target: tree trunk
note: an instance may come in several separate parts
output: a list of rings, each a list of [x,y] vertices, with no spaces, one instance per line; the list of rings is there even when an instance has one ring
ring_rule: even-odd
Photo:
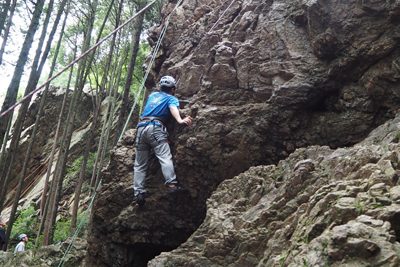
[[[66,122],[66,126],[64,129],[64,133],[62,139],[61,145],[55,170],[54,171],[48,198],[48,205],[46,202],[47,210],[45,213],[45,217],[41,218],[44,223],[44,229],[42,245],[49,245],[50,241],[51,230],[53,226],[52,219],[54,212],[57,212],[58,204],[56,200],[57,187],[61,178],[61,166],[65,156],[68,152],[68,148],[69,144],[68,140],[69,132],[72,132],[72,126],[75,114],[75,110],[76,102],[78,98],[79,90],[77,85],[75,87],[68,114]],[[81,66],[78,67],[81,68]]]
[[[68,157],[69,146],[72,135],[72,126],[76,110],[75,106],[77,100],[82,92],[85,82],[89,72],[91,61],[92,63],[93,57],[93,53],[88,65],[86,56],[83,58],[79,65],[78,72],[78,76],[73,96],[67,118],[66,123],[67,126],[64,131],[61,148],[54,173],[52,184],[48,199],[48,209],[46,213],[46,217],[43,218],[44,222],[43,245],[47,245],[51,242],[52,236],[52,228],[54,225],[58,207],[58,188],[60,184],[62,184],[63,175],[65,172],[66,164]],[[83,53],[89,49],[94,20],[94,12],[90,12],[88,20],[88,28],[84,38]]]
[[[34,11],[33,16],[24,41],[21,50],[13,75],[11,82],[7,90],[6,96],[1,109],[1,114],[5,111],[12,105],[16,102],[17,95],[20,82],[23,72],[24,65],[27,61],[30,48],[31,48],[34,36],[38,27],[40,18],[45,0],[37,0],[36,6]],[[12,118],[8,115],[4,115],[0,121],[0,140],[3,140],[6,129],[8,122],[8,120]]]
[[[49,179],[51,174],[52,166],[56,150],[58,138],[61,126],[62,118],[63,118],[67,102],[70,84],[72,77],[73,69],[72,65],[70,72],[66,90],[64,95],[61,109],[59,117],[55,136],[49,161],[49,165],[47,169],[45,184],[45,188],[42,194],[41,207],[41,222],[39,227],[36,241],[34,246],[36,246],[45,222],[44,218],[46,218],[48,212],[49,206],[49,200],[46,201],[46,196],[48,188]],[[74,60],[76,55],[76,47],[75,45]],[[53,175],[53,180],[55,179],[55,175]],[[54,183],[52,180],[52,188]],[[60,38],[60,43],[63,38]],[[49,195],[48,199],[51,197]]]
[[[117,143],[121,134],[122,129],[124,120],[128,106],[129,100],[128,98],[129,94],[130,87],[132,83],[132,78],[135,66],[136,59],[140,41],[140,36],[143,29],[144,14],[142,14],[137,17],[136,23],[134,29],[135,29],[134,34],[132,34],[131,46],[130,57],[128,65],[127,76],[124,88],[123,100],[119,117],[116,129],[115,134],[113,145],[115,146]],[[140,3],[139,10],[143,4]]]
[[[4,157],[6,156],[7,152],[7,144],[10,130],[11,126],[11,120],[10,120],[8,125],[7,128],[3,143],[1,145],[0,164],[0,168],[4,168],[3,163]],[[13,111],[12,112],[13,114]],[[11,115],[12,117],[12,114]]]
[[[53,162],[56,151],[57,143],[60,129],[63,116],[65,112],[66,104],[68,97],[70,81],[71,81],[73,69],[74,66],[72,66],[70,72],[69,78],[67,84],[60,112],[52,149],[50,156],[48,168],[46,175],[40,208],[40,213],[43,218],[44,205],[45,205],[47,190]],[[64,19],[61,31],[57,45],[51,68],[50,67],[50,72],[48,76],[49,80],[52,76],[56,64],[57,58],[60,48],[69,11],[70,6],[68,5],[66,13]],[[39,120],[43,111],[42,103],[44,104],[50,84],[47,84],[44,92],[40,108],[39,109],[38,115],[36,119],[35,128],[39,124]],[[76,56],[76,44],[75,46],[74,55],[74,60]],[[65,0],[61,4],[64,8],[66,0]]]
[[[105,152],[107,148],[107,144],[109,136],[109,131],[108,134],[105,130],[106,126],[106,120],[104,120],[104,124],[102,128],[102,131],[96,158],[93,170],[90,186],[96,189],[98,185],[98,182],[103,164]],[[125,41],[125,45],[122,52],[120,57],[120,61],[117,67],[118,69],[116,80],[113,85],[111,83],[109,88],[112,88],[114,84],[114,89],[110,95],[112,95],[112,102],[111,111],[109,117],[109,125],[113,121],[115,113],[116,98],[118,91],[118,86],[120,81],[122,70],[123,65],[125,60],[125,55],[129,44]],[[109,108],[109,104],[107,107],[107,115]],[[103,142],[105,143],[103,146]],[[121,35],[124,36],[124,34]],[[115,80],[111,79],[113,81]]]
[[[38,26],[41,13],[43,8],[44,0],[38,0],[30,26],[22,47],[13,76],[12,80],[8,88],[5,100],[3,104],[2,111],[4,111],[15,102],[17,95],[18,89],[24,66],[27,60],[28,54],[33,41],[33,38]],[[2,208],[4,203],[2,201],[5,197],[9,182],[9,178],[10,168],[4,168],[1,181],[0,182],[3,185],[1,189],[0,196],[0,208]],[[3,140],[5,133],[7,129],[7,125],[12,118],[9,114],[3,117],[0,121],[0,140]],[[9,154],[5,166],[11,166],[13,162],[15,150],[18,146],[18,142],[11,143],[15,145],[10,148]]]
[[[10,30],[11,25],[12,21],[12,17],[13,17],[16,5],[16,0],[13,0],[13,1],[10,12],[9,18],[8,18],[4,34],[3,35],[3,40],[2,45],[0,49],[0,65],[1,65],[4,52]],[[0,21],[0,25],[2,25],[5,23]],[[2,32],[2,28],[0,28],[0,33]],[[10,0],[7,1],[10,2]]]
[[[43,53],[42,58],[37,71],[36,66],[40,56],[41,52],[41,48],[43,43],[46,36],[47,29],[47,25],[49,21],[53,6],[53,0],[51,0],[48,7],[47,12],[46,18],[44,23],[42,33],[34,62],[31,71],[31,73],[27,89],[30,93],[36,86],[41,72],[50,50],[51,44],[55,33],[66,3],[66,0],[62,1],[59,7],[58,12],[51,31],[49,37],[48,35],[47,44],[45,50]],[[33,131],[32,132],[28,148],[25,154],[25,158],[22,170],[20,176],[19,181],[15,195],[15,197],[10,216],[6,235],[9,238],[15,218],[15,215],[18,205],[19,198],[23,187],[23,183],[27,170],[31,152],[34,144],[35,138],[39,124],[39,121],[43,112],[43,108],[46,100],[48,89],[48,85],[43,94],[40,105]],[[21,115],[22,121],[26,112],[29,101],[23,103],[26,107],[20,109],[22,113]],[[53,60],[53,62],[52,70],[55,64]],[[23,128],[21,127],[17,130],[19,131]],[[55,59],[58,57],[55,55]]]
[[[93,116],[93,119],[85,151],[83,159],[79,177],[78,184],[75,191],[75,196],[72,213],[71,225],[71,229],[75,229],[76,226],[77,214],[82,186],[84,181],[87,162],[93,139],[96,125],[101,105],[103,93],[106,86],[108,71],[110,67],[112,59],[117,33],[116,32],[113,36],[110,47],[109,57],[108,58],[103,76],[103,80],[97,106]],[[119,6],[118,12],[116,16],[116,28],[118,28],[120,19],[123,2],[123,0],[121,0]],[[112,7],[110,5],[110,10]]]
[[[10,6],[10,0],[6,0],[2,5],[2,12],[0,14],[0,33],[1,35],[3,28],[4,30],[4,24],[6,20],[8,11]]]

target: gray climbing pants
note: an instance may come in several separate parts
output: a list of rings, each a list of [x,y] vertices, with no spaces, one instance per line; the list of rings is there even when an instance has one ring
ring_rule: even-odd
[[[158,125],[152,124],[138,128],[136,139],[136,154],[134,168],[134,195],[136,196],[140,193],[147,193],[144,189],[147,170],[149,163],[150,150],[153,149],[156,156],[158,158],[165,181],[165,185],[172,183],[177,183],[170,148],[167,139],[167,131],[165,127],[158,126]]]

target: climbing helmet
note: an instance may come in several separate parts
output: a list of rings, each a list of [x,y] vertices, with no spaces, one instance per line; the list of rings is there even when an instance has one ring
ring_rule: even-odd
[[[159,85],[160,87],[164,86],[169,87],[175,87],[176,89],[176,83],[175,79],[171,76],[163,76],[160,80]]]

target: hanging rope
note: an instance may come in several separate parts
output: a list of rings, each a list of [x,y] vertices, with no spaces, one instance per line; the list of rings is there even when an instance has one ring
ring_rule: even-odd
[[[141,94],[150,71],[151,67],[154,62],[163,38],[167,29],[169,22],[171,16],[183,0],[179,0],[167,19],[164,27],[161,33],[156,45],[151,59],[143,79],[140,87],[139,92],[136,96],[135,100],[127,119],[123,129],[118,140],[119,143],[126,129],[131,116]],[[62,267],[64,265],[66,256],[68,255],[71,250],[76,239],[81,229],[87,215],[92,205],[97,194],[97,192],[102,183],[102,179],[100,179],[99,183],[96,188],[94,194],[88,207],[80,224],[76,230],[69,245],[66,250],[58,266],[58,267]],[[109,160],[106,168],[108,168],[110,162]]]
[[[166,32],[167,28],[168,27],[170,18],[172,14],[177,8],[183,0],[179,0],[175,7],[170,14],[167,19],[165,23],[165,25],[161,33],[157,43],[154,50],[153,55],[150,61],[149,65],[147,69],[140,88],[134,103],[129,114],[123,129],[119,138],[118,141],[119,142],[122,136],[126,129],[131,116],[140,96],[144,87],[145,81],[146,81],[150,71],[152,65],[155,59],[156,54],[157,54],[163,38]]]
[[[36,177],[26,189],[21,193],[20,198],[22,198],[27,192],[39,179],[44,174],[47,169],[48,165],[48,162],[44,169],[36,176]],[[12,207],[10,206],[14,203],[12,202],[5,208],[7,208]],[[8,195],[12,193],[12,192],[16,190],[17,187],[13,189]],[[27,178],[26,177],[24,181],[26,181]]]
[[[209,34],[213,29],[216,25],[217,25],[220,20],[225,14],[227,11],[235,1],[236,0],[232,0],[232,2],[230,4],[221,15],[215,23],[210,29],[208,32]]]
[[[124,23],[117,28],[100,41],[91,48],[82,54],[82,55],[72,62],[62,70],[58,73],[49,79],[43,84],[39,87],[32,91],[15,104],[2,113],[0,115],[0,119],[14,109],[24,101],[29,98],[56,78],[87,55],[94,50],[99,46],[105,41],[118,31],[125,26],[135,18],[142,13],[152,5],[159,0],[154,0],[151,2],[141,10]]]
[[[33,183],[30,184],[21,195],[22,196],[29,190],[47,169],[47,165],[36,177],[33,182]],[[40,168],[44,165],[47,164],[48,166],[48,162],[47,162],[50,158],[49,156],[45,161],[30,174],[24,179],[24,182],[30,177]],[[74,131],[74,133],[78,132],[84,127],[89,124],[93,117],[93,113],[90,117],[81,127]],[[7,197],[17,189],[17,187],[16,187],[10,191],[6,196]],[[57,153],[59,149],[59,147],[56,152]],[[10,203],[10,204],[11,205],[13,202]]]
[[[62,258],[59,263],[58,267],[60,267],[64,265],[66,257],[69,253],[70,252],[77,237],[86,219],[88,213],[94,201],[95,197],[97,193],[97,188],[95,192],[91,201],[82,219],[73,236],[71,241],[66,250]],[[101,183],[101,181],[100,180],[98,187],[100,187]]]
[[[24,178],[24,182],[29,178],[35,173],[36,173],[36,171],[46,164],[50,157],[48,157],[45,161],[32,172],[26,177]],[[6,196],[6,197],[8,196],[17,189],[17,186],[9,192]],[[43,171],[43,169],[39,174],[40,177],[40,173],[44,172]],[[48,169],[46,168],[48,167],[44,168],[44,169]],[[37,174],[36,178],[38,176]]]

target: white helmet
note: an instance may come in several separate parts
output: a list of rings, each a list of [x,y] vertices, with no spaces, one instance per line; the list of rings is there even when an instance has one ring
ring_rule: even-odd
[[[160,87],[164,86],[169,87],[175,87],[176,89],[176,83],[175,79],[171,76],[163,76],[160,80],[159,85]]]
[[[20,236],[19,234],[18,240],[20,241],[24,238],[28,236],[25,234],[21,234]]]

